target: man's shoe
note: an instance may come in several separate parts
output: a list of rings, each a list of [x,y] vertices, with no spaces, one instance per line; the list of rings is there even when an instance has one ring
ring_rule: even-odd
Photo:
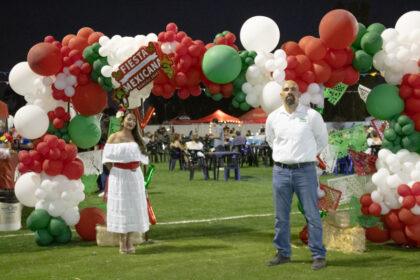
[[[279,254],[277,254],[274,258],[267,263],[267,266],[273,266],[288,263],[291,261],[290,258],[291,257],[286,257]]]
[[[314,259],[312,265],[312,269],[314,270],[318,270],[322,269],[326,267],[326,260],[323,258],[316,258],[318,259]]]

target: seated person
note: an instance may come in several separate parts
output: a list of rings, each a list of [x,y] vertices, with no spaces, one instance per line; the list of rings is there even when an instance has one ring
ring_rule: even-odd
[[[204,157],[204,155],[202,152],[204,148],[204,147],[203,143],[199,140],[199,138],[197,134],[193,134],[192,136],[192,140],[186,143],[186,149],[190,151],[200,151],[196,153],[198,157]]]
[[[231,145],[234,146],[238,146],[245,145],[247,141],[247,139],[243,136],[242,136],[240,131],[236,131],[236,137],[232,140]]]

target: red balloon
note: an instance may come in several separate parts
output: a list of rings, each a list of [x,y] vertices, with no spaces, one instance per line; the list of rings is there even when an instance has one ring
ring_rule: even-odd
[[[88,38],[88,45],[91,45],[99,41],[100,37],[104,36],[105,35],[101,32],[95,32],[91,34],[90,34]]]
[[[420,195],[420,182],[415,182],[412,187],[411,190],[412,194],[415,196]]]
[[[60,160],[61,156],[61,151],[57,148],[53,148],[51,149],[50,150],[48,155],[48,159],[55,160]]]
[[[294,80],[296,79],[296,75],[295,71],[288,69],[286,69],[285,72],[285,80]]]
[[[325,61],[332,67],[337,69],[342,67],[346,64],[347,58],[347,53],[343,50],[329,50],[326,55],[325,57]]]
[[[180,55],[183,56],[181,55],[186,55],[188,51],[188,49],[185,45],[181,44],[178,44],[176,47],[176,54]]]
[[[410,209],[416,205],[416,200],[414,196],[407,196],[403,198],[402,207],[407,208],[405,209]]]
[[[68,46],[69,42],[72,38],[76,37],[77,36],[73,34],[69,34],[65,36],[62,40],[62,45],[64,46]]]
[[[345,65],[351,65],[354,58],[354,54],[352,49],[350,48],[348,48],[344,51],[346,51],[347,59],[345,63]]]
[[[44,155],[44,156],[48,154],[50,148],[49,147],[47,143],[45,142],[41,142],[36,146],[36,150],[41,154]]]
[[[158,84],[154,84],[153,88],[152,89],[153,94],[156,94],[154,95],[159,96],[163,94],[163,88],[162,86]]]
[[[359,72],[352,67],[353,66],[347,66],[349,67],[345,68],[345,77],[343,81],[343,83],[347,84],[348,85],[352,85],[356,84],[359,80],[360,76]]]
[[[414,98],[411,97],[411,98],[406,99],[405,104],[405,111],[411,114],[416,113],[420,113],[420,99]]]
[[[377,227],[374,227],[370,228],[366,228],[365,231],[366,229],[365,235],[366,233],[366,239],[372,242],[377,243],[383,243],[389,240],[390,239],[390,235],[388,230],[387,229],[381,230],[381,229]]]
[[[193,96],[197,96],[201,95],[201,90],[200,86],[195,86],[197,87],[192,87],[188,90],[190,90],[190,94]]]
[[[79,222],[75,226],[75,228],[82,240],[88,241],[92,241],[96,240],[96,224],[102,225],[106,223],[106,216],[104,212],[100,209],[95,207],[90,208],[84,208],[80,213],[80,218]]]
[[[64,149],[67,156],[68,161],[72,161],[76,158],[77,154],[77,147],[75,145],[71,144],[65,144],[65,148]]]
[[[56,118],[53,121],[53,125],[56,129],[60,129],[64,127],[64,121],[62,119]]]
[[[420,242],[420,223],[416,223],[418,224],[409,225],[405,228],[405,232],[408,238],[417,242]]]
[[[30,150],[29,153],[29,154],[33,161],[38,161],[42,160],[42,156],[41,155],[38,151],[34,150]]]
[[[233,33],[229,32],[224,36],[226,39],[228,44],[234,44],[236,40],[236,36]]]
[[[387,228],[392,230],[396,230],[403,229],[404,227],[403,222],[402,224],[398,217],[398,212],[396,211],[390,211],[389,213],[384,216],[384,222]]]
[[[229,84],[225,84],[221,85],[221,91],[222,95],[231,95],[233,91],[234,87],[233,89],[233,84],[231,83],[227,83]]]
[[[79,36],[87,39],[94,31],[92,28],[88,27],[83,27],[77,32],[77,36]]]
[[[308,84],[304,81],[300,79],[295,79],[296,84],[297,83],[299,90],[299,92],[303,93],[306,92],[307,88],[308,88]]]
[[[405,245],[410,243],[406,235],[405,234],[403,229],[396,229],[390,231],[390,238],[398,245]]]
[[[18,165],[18,171],[22,174],[23,174],[30,171],[30,168],[26,165],[21,162]]]
[[[415,196],[416,204],[420,206],[420,195],[417,195]]]
[[[319,31],[320,37],[328,47],[336,49],[343,49],[351,45],[356,38],[358,31],[358,23],[356,19],[353,14],[346,10],[341,9],[337,9],[329,12],[323,17],[320,23],[319,27]]]
[[[285,43],[284,43],[281,48],[285,51],[287,55],[295,55],[293,56],[304,54],[304,53],[297,43],[293,41],[289,41]]]
[[[81,72],[84,74],[90,74],[92,69],[91,65],[88,63],[83,63],[80,68]]]
[[[311,39],[317,39],[313,36],[308,35],[303,37],[299,40],[298,44],[301,49],[301,50],[305,51],[306,46],[313,40]]]
[[[175,91],[175,87],[170,84],[165,84],[164,87],[164,93],[165,95],[169,95],[173,93]]]
[[[380,204],[373,202],[369,207],[369,213],[374,216],[380,216],[381,212],[381,208]]]
[[[62,139],[60,139],[59,138],[58,143],[57,147],[61,150],[59,151],[64,151],[65,149],[66,142]]]
[[[164,37],[165,41],[170,42],[171,42],[175,41],[176,35],[177,34],[173,31],[167,31],[166,33],[165,31]]]
[[[87,116],[94,115],[99,113],[105,109],[107,105],[107,93],[103,90],[101,86],[92,82],[87,83],[89,84],[83,85],[78,85],[75,89],[75,95],[71,99],[72,102],[76,111],[83,115]]]
[[[42,163],[40,161],[34,160],[36,161],[33,161],[31,168],[33,172],[40,173],[42,172]]]
[[[89,44],[88,45],[87,38],[82,37],[78,36],[77,36],[73,38],[69,41],[68,47],[73,50],[77,50],[81,52],[79,53],[83,53],[83,50],[90,45]]]
[[[80,159],[76,159],[66,164],[63,169],[63,175],[65,175],[68,179],[72,180],[76,180],[82,177],[82,176],[84,172],[84,167],[83,163]]]
[[[45,159],[43,163],[42,168],[45,173],[50,176],[55,176],[60,175],[63,169],[63,165],[62,161],[57,160],[53,160]]]
[[[26,165],[27,165],[31,164],[32,160],[33,160],[28,151],[22,150],[23,151],[19,151],[18,156],[19,162],[21,162]]]
[[[301,75],[302,80],[309,84],[314,82],[315,80],[315,74],[311,71],[307,71]]]
[[[362,206],[361,209],[362,214],[365,215],[369,215],[369,207],[367,206]]]
[[[408,81],[407,79],[409,85],[414,88],[419,88],[420,86],[420,75],[418,74],[411,74],[410,76],[409,74]]]
[[[181,87],[187,84],[187,76],[182,72],[178,72],[175,76],[175,82],[178,87]]]
[[[201,80],[201,74],[199,70],[194,68],[191,68],[187,73],[187,85],[190,86],[196,86],[200,84]]]
[[[315,74],[315,82],[318,83],[324,83],[328,81],[331,75],[331,68],[325,61],[321,60],[313,63],[313,70]]]
[[[178,32],[178,28],[176,24],[172,22],[171,22],[167,24],[166,27],[166,31],[172,31],[176,33]]]
[[[293,69],[297,67],[298,65],[298,59],[297,61],[296,56],[287,56],[287,69]]]
[[[208,88],[211,94],[216,94],[221,92],[221,86],[218,84],[216,84],[212,83],[208,85]]]
[[[315,61],[321,60],[325,57],[327,53],[327,49],[321,39],[315,38],[311,38],[306,44],[305,48],[301,48],[303,49],[310,60]]]
[[[180,42],[188,35],[183,31],[181,31],[177,33],[176,35],[176,39],[179,43]]]
[[[188,98],[190,94],[188,89],[184,88],[183,88],[178,91],[178,95],[181,100],[184,100]]]
[[[332,72],[330,78],[325,85],[329,87],[333,87],[334,86],[338,83],[344,81],[346,73],[345,69],[341,68],[342,69],[337,69],[333,71]]]
[[[299,75],[305,72],[310,70],[311,68],[311,63],[307,56],[305,55],[297,55],[296,58],[298,62],[298,64],[296,68],[294,69],[296,73],[297,74]]]
[[[367,207],[371,205],[373,202],[369,193],[365,194],[360,197],[360,202],[362,206],[367,206]]]
[[[188,47],[188,52],[191,56],[196,57],[200,56],[202,52],[201,51],[201,47],[198,45],[192,45]]]
[[[405,208],[401,208],[398,213],[398,216],[401,222],[407,225],[411,225],[420,223],[420,216],[418,216],[414,215],[411,211]]]
[[[47,43],[38,43],[31,48],[28,53],[27,58],[28,63],[32,71],[40,75],[44,76],[48,76],[57,74],[61,70],[63,65],[62,62],[62,58],[61,54],[60,49],[51,44]]]
[[[308,244],[309,235],[308,232],[307,225],[305,225],[302,229],[299,234],[299,238],[304,244]]]
[[[412,195],[412,193],[411,189],[408,185],[404,184],[402,184],[398,186],[397,191],[399,195],[404,197],[407,196]]]

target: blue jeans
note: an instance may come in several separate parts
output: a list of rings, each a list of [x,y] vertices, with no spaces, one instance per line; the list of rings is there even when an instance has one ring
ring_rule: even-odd
[[[318,207],[317,205],[318,201],[317,192],[318,182],[315,164],[296,169],[287,169],[274,165],[273,172],[273,195],[275,207],[275,234],[273,242],[279,254],[286,257],[290,257],[291,253],[290,228],[290,213],[293,193],[295,192],[300,200],[304,210],[307,223],[308,223],[309,247],[312,253],[312,259],[325,258],[326,251],[323,245],[322,230],[322,225]]]

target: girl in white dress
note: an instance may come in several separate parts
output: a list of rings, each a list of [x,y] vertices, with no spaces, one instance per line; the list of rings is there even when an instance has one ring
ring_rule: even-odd
[[[120,234],[120,253],[135,253],[135,248],[133,244],[133,232],[147,232],[149,229],[149,221],[144,183],[144,178],[139,163],[148,164],[149,160],[146,154],[146,150],[145,145],[139,133],[137,121],[134,114],[127,111],[123,118],[122,129],[110,136],[104,148],[102,161],[110,170],[108,182],[107,215],[107,231]]]

